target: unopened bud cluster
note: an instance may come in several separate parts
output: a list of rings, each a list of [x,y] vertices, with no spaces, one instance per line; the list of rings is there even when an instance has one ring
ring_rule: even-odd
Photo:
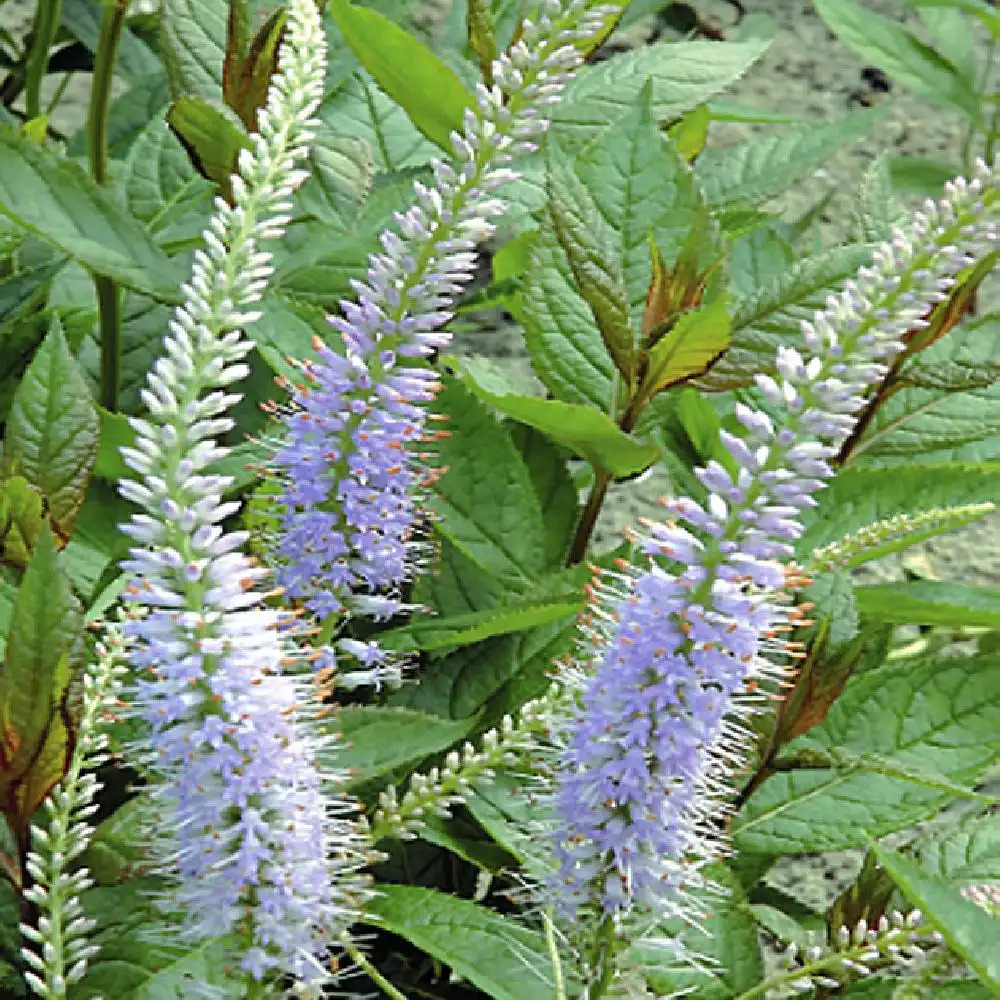
[[[790,972],[783,978],[785,984],[797,992],[808,993],[816,988],[837,989],[852,981],[869,976],[876,971],[888,969],[908,973],[924,964],[929,954],[942,946],[943,940],[938,931],[922,928],[922,912],[914,910],[905,915],[896,911],[871,925],[863,918],[854,927],[842,926],[838,929],[830,946],[811,946],[802,951],[794,944],[790,944],[780,959],[780,964]]]
[[[33,825],[31,832],[34,849],[28,854],[26,868],[34,883],[23,895],[39,909],[38,925],[21,924],[21,932],[28,945],[21,950],[26,964],[25,979],[36,994],[46,998],[65,997],[67,986],[80,980],[98,949],[88,938],[95,922],[84,916],[79,896],[93,884],[86,867],[71,868],[89,845],[93,831],[89,821],[98,808],[94,800],[102,785],[88,769],[95,769],[106,761],[107,737],[101,717],[113,707],[126,672],[120,661],[122,644],[118,630],[109,627],[105,641],[97,645],[97,659],[84,673],[81,707],[76,730],[76,741],[69,770],[43,806],[49,818],[47,829]]]

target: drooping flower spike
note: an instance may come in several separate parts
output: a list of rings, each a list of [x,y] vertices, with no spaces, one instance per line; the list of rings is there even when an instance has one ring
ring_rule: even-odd
[[[223,499],[233,480],[210,471],[228,452],[215,440],[234,426],[226,412],[240,397],[228,390],[249,372],[243,360],[253,346],[241,331],[260,315],[253,310],[271,273],[270,255],[259,243],[279,237],[288,221],[292,194],[307,174],[300,168],[312,139],[312,117],[323,94],[325,39],[314,0],[292,0],[275,78],[248,149],[241,152],[230,204],[220,199],[169,332],[142,396],[150,417],[131,421],[137,440],[122,455],[137,476],[121,484],[121,493],[142,509],[122,528],[135,542],[124,568],[133,576],[126,595],[139,607],[126,628],[133,664],[144,673],[133,693],[134,706],[151,731],[152,794],[162,815],[164,868],[177,882],[169,901],[193,939],[234,936],[247,978],[263,980],[290,974],[305,982],[321,982],[331,936],[353,919],[358,887],[354,877],[360,848],[355,826],[343,813],[344,801],[326,792],[308,711],[309,689],[281,669],[295,651],[283,615],[264,604],[266,574],[243,553],[247,532],[224,532],[222,525],[240,506]]]
[[[728,792],[727,778],[741,763],[747,740],[739,718],[754,707],[746,683],[775,671],[766,654],[783,652],[779,637],[792,613],[777,598],[789,582],[784,565],[802,531],[799,517],[832,472],[829,462],[851,431],[869,388],[885,375],[907,332],[924,325],[927,312],[946,297],[959,271],[996,247],[1000,192],[995,175],[982,164],[971,182],[959,179],[874,254],[873,261],[802,328],[802,349],[780,346],[776,357],[777,378],[761,374],[755,381],[765,399],[785,414],[780,429],[764,411],[740,404],[735,411],[745,435],[721,434],[738,471],[734,475],[715,460],[696,472],[709,494],[704,506],[689,498],[665,502],[671,521],[646,524],[640,543],[644,560],[600,582],[592,636],[597,645],[594,667],[582,662],[565,675],[580,686],[578,710],[565,726],[563,760],[555,797],[561,870],[556,890],[563,909],[573,914],[597,898],[604,913],[616,917],[643,903],[656,913],[684,915],[684,886],[697,886],[700,867],[723,850],[719,832]]]
[[[428,440],[426,407],[438,389],[437,375],[419,362],[451,341],[445,329],[455,298],[474,274],[476,243],[490,234],[505,207],[496,190],[517,177],[515,158],[532,153],[548,125],[546,110],[557,101],[568,76],[581,60],[578,44],[600,32],[619,7],[586,0],[544,0],[538,22],[524,21],[518,41],[493,63],[493,87],[476,86],[476,106],[466,109],[463,133],[452,133],[453,162],[433,162],[434,185],[415,184],[417,203],[395,218],[399,229],[381,235],[383,252],[370,257],[366,282],[353,282],[358,301],[341,303],[342,315],[330,319],[343,339],[343,353],[318,345],[318,359],[300,364],[304,383],[295,394],[284,441],[272,461],[283,482],[277,549],[279,580],[290,597],[302,600],[318,618],[340,613],[352,602],[351,594],[390,595],[411,573],[420,548],[414,537],[417,495],[426,471],[420,455]],[[388,596],[380,610],[390,615],[396,606]]]

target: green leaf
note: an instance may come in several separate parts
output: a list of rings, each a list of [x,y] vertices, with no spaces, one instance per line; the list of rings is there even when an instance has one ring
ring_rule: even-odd
[[[817,496],[818,506],[807,514],[806,531],[798,544],[798,551],[807,555],[815,547],[824,545],[865,526],[898,514],[913,513],[915,498],[923,510],[957,505],[993,501],[1000,492],[1000,463],[939,462],[931,464],[881,468],[848,468],[841,471]]]
[[[894,192],[889,161],[886,156],[879,156],[865,173],[853,211],[854,229],[857,241],[861,243],[879,243],[891,239],[893,227],[903,212]]]
[[[580,508],[578,492],[566,463],[564,453],[545,435],[533,427],[510,421],[507,427],[526,467],[541,509],[546,533],[546,565],[553,568],[564,566],[578,519]]]
[[[644,967],[647,983],[656,993],[674,996],[690,994],[701,1000],[729,1000],[759,984],[764,974],[759,935],[756,921],[739,882],[729,870],[721,865],[713,865],[704,872],[714,885],[724,887],[724,895],[708,892],[701,894],[700,901],[707,915],[695,928],[687,928],[679,920],[668,924],[662,929],[666,934],[679,936],[688,952],[699,956],[698,966],[679,958],[671,968],[662,949],[640,944],[630,948],[626,961]]]
[[[761,853],[797,853],[862,846],[867,836],[882,836],[935,814],[956,793],[950,789],[975,782],[1000,752],[1000,659],[979,657],[887,665],[852,678],[821,724],[783,748],[778,766],[793,767],[796,760],[807,761],[811,752],[819,765],[815,769],[782,771],[765,781],[732,823],[732,832],[738,849]],[[822,765],[837,755],[854,760],[841,768]]]
[[[46,524],[43,499],[40,491],[23,477],[14,475],[0,482],[0,536],[2,540],[2,562],[22,569],[26,567],[36,540]]]
[[[508,384],[501,380],[489,365],[472,359],[462,362],[463,382],[476,396],[494,409],[524,424],[535,428],[595,466],[610,473],[619,479],[644,471],[658,459],[658,449],[653,445],[638,441],[624,432],[606,415],[588,406],[514,393]]]
[[[782,343],[799,343],[801,319],[811,318],[816,309],[824,307],[826,297],[846,279],[856,274],[858,268],[871,260],[871,247],[857,245],[836,248],[793,263],[780,277],[766,281],[752,292],[737,297],[731,308],[732,342],[728,350],[705,375],[694,381],[696,385],[714,392],[751,385],[756,374],[773,370],[776,348]]]
[[[466,107],[475,106],[475,99],[451,69],[420,41],[377,11],[353,5],[346,0],[332,0],[331,11],[347,43],[384,92],[402,107],[419,130],[450,155],[453,151],[450,138],[451,131],[463,132],[462,119]]]
[[[917,856],[922,867],[928,871],[946,878],[951,882],[970,884],[1000,881],[1000,819],[995,815],[969,817],[952,830],[937,830],[916,843]]]
[[[162,0],[159,37],[172,92],[175,99],[182,97],[195,97],[210,101],[222,100],[222,74],[226,48],[228,13],[228,0]]]
[[[994,39],[1000,39],[1000,13],[986,0],[908,0],[910,5],[919,8],[958,8],[975,17],[987,27]]]
[[[647,399],[669,387],[695,376],[701,376],[725,350],[730,340],[730,325],[726,297],[719,297],[707,305],[683,314],[669,330],[661,336],[649,353],[647,373],[640,386],[640,396]]]
[[[903,380],[909,380],[910,369],[919,385],[910,385],[896,392],[880,407],[852,457],[867,456],[889,458],[931,453],[990,438],[1000,432],[1000,384],[997,380],[997,359],[1000,355],[1000,318],[988,316],[952,332],[916,355],[913,364],[905,366]],[[964,375],[968,380],[979,378],[988,382],[960,391],[948,387]],[[936,379],[941,388],[932,386]]]
[[[177,264],[162,253],[139,221],[125,211],[113,196],[98,186],[76,162],[58,157],[54,152],[20,136],[16,130],[0,127],[0,158],[4,166],[0,176],[0,210],[21,226],[94,271],[168,301],[176,301],[181,277]]]
[[[652,276],[650,242],[654,243],[667,265],[672,265],[684,247],[695,224],[706,220],[706,210],[689,167],[661,134],[651,113],[648,87],[631,108],[621,113],[599,143],[591,144],[575,162],[575,173],[590,194],[607,232],[616,233],[633,329],[639,331]],[[536,373],[555,396],[566,402],[587,404],[607,413],[611,408],[615,369],[589,306],[578,292],[572,268],[550,223],[543,225],[534,249],[519,314]],[[720,246],[718,233],[709,225],[709,235],[699,249],[701,259],[717,259]]]
[[[851,0],[814,0],[815,7],[826,24],[845,45],[887,73],[893,81],[934,103],[959,111],[962,115],[977,122],[981,119],[979,100],[966,82],[944,58],[916,38],[896,21],[866,8]]]
[[[82,619],[80,609],[59,566],[58,558],[51,533],[42,531],[14,602],[3,666],[0,670],[0,791],[7,820],[22,837],[33,814],[55,783],[62,778],[72,749],[67,728],[67,692],[73,672],[80,664]]]
[[[55,321],[25,374],[15,394],[6,426],[2,464],[9,474],[20,474],[40,491],[49,504],[49,517],[56,531],[64,538],[69,537],[84,499],[97,451],[99,426],[97,414],[84,377],[68,348],[60,323]]]
[[[151,824],[155,822],[148,799],[141,794],[128,800],[98,824],[94,830],[86,850],[80,860],[98,885],[109,886],[121,883],[149,864],[147,841]]]
[[[434,529],[492,575],[528,581],[544,568],[545,536],[539,504],[525,468],[507,432],[501,428],[472,394],[457,382],[448,381],[439,398],[441,410],[449,415],[452,434],[438,444],[437,458],[448,471],[434,481],[431,505],[438,516]]]
[[[475,718],[452,720],[405,708],[365,706],[344,706],[336,712],[335,727],[342,740],[334,743],[329,764],[337,769],[350,771],[349,783],[354,784],[382,777],[396,768],[422,759],[447,748],[465,736],[475,723]]]
[[[127,26],[119,39],[114,68],[116,76],[131,84],[137,83],[161,71],[159,60],[151,48]],[[97,51],[99,44],[102,10],[101,5],[93,3],[89,0],[61,0],[61,13],[62,25],[92,53]]]
[[[229,191],[230,179],[235,170],[240,150],[249,147],[249,137],[238,117],[223,104],[200,98],[185,96],[177,99],[168,111],[167,121],[200,173],[220,187],[224,193]]]
[[[14,273],[0,280],[0,330],[5,334],[9,332],[13,326],[20,322],[44,299],[51,280],[62,268],[66,262],[65,258],[52,254],[49,261],[20,268]],[[11,350],[10,340],[5,340],[4,351]],[[47,251],[49,247],[40,243]]]
[[[553,110],[553,122],[559,136],[579,145],[590,140],[595,132],[621,120],[635,104],[648,80],[651,85],[651,108],[653,117],[659,121],[676,117],[724,90],[744,73],[769,47],[771,39],[753,38],[736,42],[692,41],[650,45],[615,57],[598,65],[581,67],[568,86],[564,98]]]
[[[506,604],[498,609],[492,609],[446,618],[430,617],[418,619],[405,626],[381,633],[378,640],[380,647],[399,651],[418,650],[431,652],[466,645],[493,637],[522,631],[575,617],[583,609],[584,597],[581,591],[578,595],[568,593],[563,600],[528,600]]]
[[[981,588],[953,582],[942,582],[931,580],[913,580],[902,582],[858,586],[855,591],[859,612],[867,618],[886,623],[934,625],[952,628],[977,627],[1000,629],[1000,589]]]
[[[547,164],[547,181],[549,218],[554,233],[569,262],[578,292],[588,305],[610,355],[629,386],[633,385],[636,373],[636,334],[631,322],[629,296],[626,288],[617,236],[600,214],[589,192],[568,166],[560,164],[558,148],[552,147]]]
[[[695,164],[695,173],[712,208],[728,208],[744,204],[754,205],[784,192],[795,182],[809,175],[835,152],[866,135],[881,115],[881,108],[856,113],[830,123],[820,122],[770,135],[757,136],[752,140],[729,147],[709,147]]]
[[[844,572],[836,571],[819,574],[804,592],[805,599],[816,605],[816,613],[809,615],[827,626],[826,640],[830,649],[835,649],[854,639],[859,632],[858,608],[855,596],[856,590],[849,575]]]
[[[310,177],[298,192],[297,201],[302,210],[341,232],[351,227],[373,183],[374,171],[373,153],[366,140],[355,136],[339,136],[324,125],[317,130],[317,136],[311,148],[309,161]]]
[[[183,219],[195,216],[188,235],[195,235],[195,226],[204,227],[204,213],[195,209],[209,210],[211,195],[216,191],[212,184],[195,173],[183,148],[163,119],[155,119],[138,137],[129,154],[124,182],[127,205],[134,216],[146,224],[151,233],[162,234]]]
[[[551,961],[542,935],[473,902],[420,887],[378,884],[374,898],[366,908],[365,921],[405,938],[495,1000],[517,1000],[550,994],[552,990]]]
[[[917,864],[900,854],[876,843],[873,848],[879,861],[903,893],[940,932],[949,948],[976,972],[982,984],[988,987],[994,996],[1000,996],[1000,955],[997,950],[997,921],[974,904],[964,899],[959,893],[957,887],[921,869]]]

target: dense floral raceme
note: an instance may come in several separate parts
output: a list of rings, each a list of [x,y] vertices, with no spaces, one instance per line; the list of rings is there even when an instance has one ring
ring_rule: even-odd
[[[144,675],[133,695],[137,710],[151,730],[151,758],[164,831],[167,867],[178,881],[171,903],[195,939],[238,934],[243,970],[256,979],[289,973],[304,981],[322,980],[330,937],[352,917],[358,886],[353,876],[359,859],[354,826],[320,770],[307,702],[312,692],[281,668],[296,653],[282,614],[265,605],[264,571],[243,554],[246,532],[225,532],[220,524],[240,507],[222,498],[233,481],[210,470],[228,452],[215,441],[234,426],[225,413],[240,397],[227,391],[249,371],[243,360],[253,345],[240,332],[259,315],[250,308],[260,297],[272,268],[260,242],[280,236],[289,217],[291,195],[306,175],[300,168],[312,140],[311,121],[323,92],[325,38],[313,0],[296,0],[291,4],[278,69],[249,148],[241,153],[230,204],[220,199],[190,280],[143,396],[150,417],[131,420],[137,439],[122,455],[138,476],[122,484],[121,493],[142,508],[123,529],[135,542],[125,567],[133,577],[127,595],[139,607],[126,629],[133,663]]]
[[[448,343],[451,335],[444,330],[455,296],[473,276],[476,242],[493,232],[494,221],[505,210],[496,190],[516,177],[515,158],[532,153],[547,126],[546,109],[558,100],[568,75],[582,60],[577,46],[600,31],[619,8],[581,0],[546,0],[537,22],[525,21],[517,42],[492,64],[493,86],[477,85],[475,107],[466,109],[463,133],[452,133],[453,162],[433,162],[434,185],[415,184],[417,203],[396,218],[399,230],[382,233],[383,252],[370,257],[366,282],[354,282],[358,301],[341,303],[342,315],[331,319],[343,342],[342,352],[319,345],[319,359],[302,364],[303,381],[287,420],[287,434],[273,461],[283,481],[278,547],[279,579],[290,597],[302,600],[320,618],[341,612],[351,592],[390,594],[410,573],[418,547],[414,537],[416,494],[426,474],[427,406],[438,388],[437,377],[419,362]]]
[[[830,461],[850,433],[869,389],[887,373],[887,365],[902,351],[906,333],[926,325],[929,309],[946,298],[958,272],[996,247],[1000,194],[993,172],[981,165],[973,181],[953,181],[940,203],[931,202],[874,254],[874,260],[802,328],[802,348],[779,347],[775,375],[758,375],[757,386],[772,412],[784,412],[780,428],[763,410],[739,404],[735,412],[746,433],[721,435],[737,473],[714,461],[696,473],[709,495],[704,505],[687,498],[664,503],[672,519],[644,525],[641,563],[604,576],[598,587],[592,639],[596,642],[595,668],[580,665],[566,676],[580,685],[578,710],[565,728],[562,769],[556,793],[560,871],[557,892],[565,910],[573,914],[596,895],[608,915],[618,915],[643,902],[663,914],[683,909],[683,887],[696,884],[699,867],[721,850],[718,832],[725,814],[727,779],[740,764],[746,739],[738,718],[754,706],[746,686],[774,669],[766,654],[783,653],[780,637],[793,615],[779,595],[796,577],[785,566],[802,531],[800,515],[832,472]]]

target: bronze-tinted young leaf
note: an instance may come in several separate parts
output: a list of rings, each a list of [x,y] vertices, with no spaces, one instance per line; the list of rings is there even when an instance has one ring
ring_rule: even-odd
[[[554,232],[569,261],[579,293],[590,308],[609,353],[631,389],[636,379],[635,337],[630,320],[630,306],[621,260],[619,241],[599,212],[588,190],[570,168],[559,162],[557,153],[548,159],[547,186],[549,197],[549,215]]]
[[[875,926],[886,912],[894,887],[893,881],[879,864],[873,852],[869,851],[865,857],[862,869],[856,880],[841,893],[830,907],[827,920],[828,930],[833,934],[842,926],[855,927],[859,920],[865,920],[869,927]]]
[[[45,523],[44,502],[41,493],[22,476],[13,476],[0,483],[0,544],[2,548],[2,563],[21,569],[26,568],[33,547]]]
[[[251,45],[248,55],[242,63],[240,74],[226,98],[227,105],[235,111],[248,131],[256,131],[258,110],[265,105],[272,77],[277,70],[279,48],[284,34],[287,17],[284,8],[279,8],[263,25]]]
[[[647,400],[667,388],[693,376],[703,374],[728,346],[730,337],[730,326],[726,297],[720,297],[701,308],[682,314],[667,332],[657,338],[648,355],[639,392],[640,397]]]
[[[70,683],[81,661],[82,612],[60,567],[52,534],[45,529],[39,538],[15,600],[3,665],[0,669],[0,800],[5,814],[17,834],[22,837],[36,808],[63,774],[71,751],[66,700]]]
[[[99,421],[86,381],[66,342],[60,323],[55,321],[16,390],[7,422],[3,454],[4,475],[21,475],[40,492],[48,504],[48,515],[53,529],[64,542],[71,535],[77,514],[82,506],[98,448]]]
[[[452,151],[450,135],[453,130],[461,132],[464,109],[475,105],[475,99],[458,77],[435,53],[415,37],[375,10],[354,5],[347,0],[332,0],[331,11],[347,43],[383,91],[403,108],[415,126],[429,139],[451,155]]]
[[[235,108],[236,104],[235,100],[246,64],[246,53],[249,46],[250,26],[250,14],[248,0],[230,0],[228,14],[226,32],[226,45],[222,75],[223,99],[228,106]]]
[[[230,180],[240,151],[248,145],[248,136],[237,116],[227,108],[200,98],[182,97],[173,104],[166,115],[168,123],[189,154],[193,164],[202,175],[219,185],[224,194],[228,196]]]

